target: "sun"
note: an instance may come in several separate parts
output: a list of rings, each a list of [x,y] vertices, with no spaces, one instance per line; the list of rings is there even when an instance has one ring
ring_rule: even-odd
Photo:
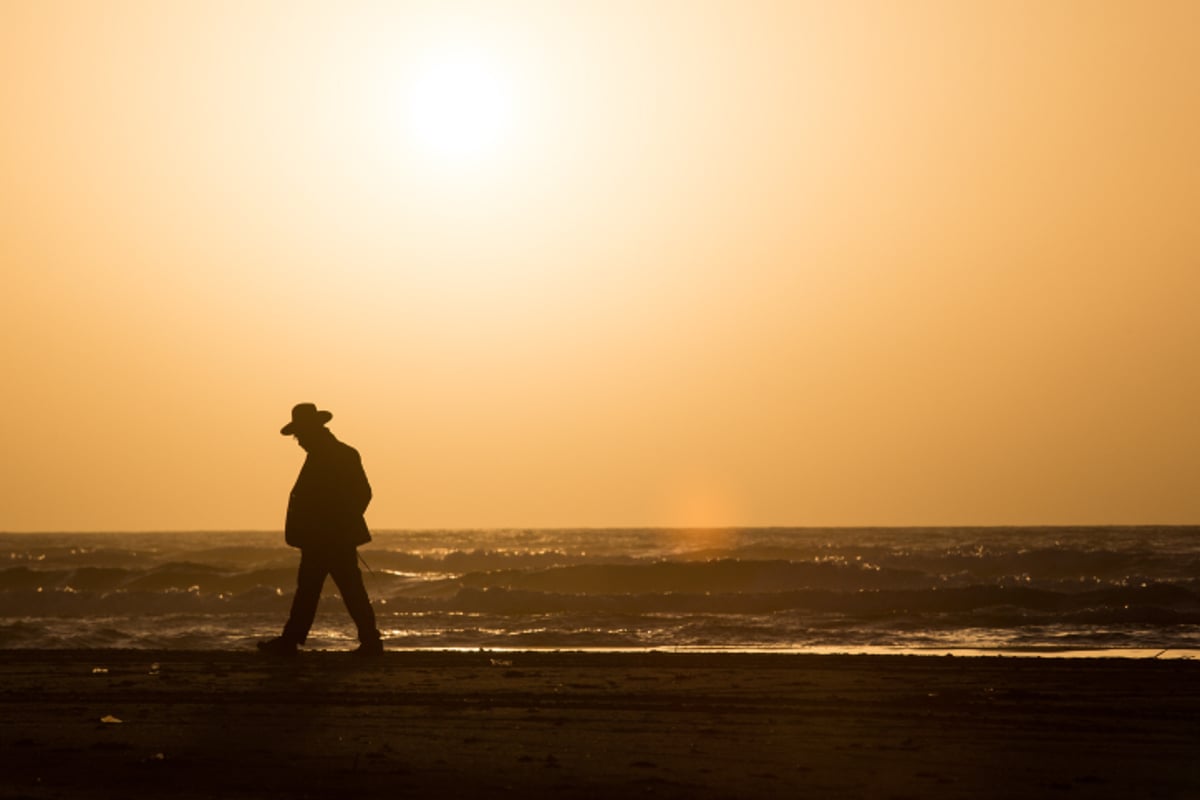
[[[407,120],[410,133],[421,152],[439,159],[457,163],[477,161],[497,151],[509,136],[513,125],[513,94],[510,82],[497,63],[481,51],[459,48],[429,53],[417,66],[408,100]]]

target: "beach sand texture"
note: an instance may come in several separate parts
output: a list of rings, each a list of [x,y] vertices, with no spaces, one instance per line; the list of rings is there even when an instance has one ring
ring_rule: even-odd
[[[1200,798],[1200,664],[1193,661],[670,653],[395,652],[365,664],[344,653],[312,652],[288,661],[266,661],[253,652],[0,651],[1,798],[202,797],[312,798],[405,797],[937,798],[964,797]]]

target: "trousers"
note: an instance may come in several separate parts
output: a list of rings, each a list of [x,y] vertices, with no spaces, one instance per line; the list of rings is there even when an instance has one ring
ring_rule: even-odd
[[[298,644],[304,643],[313,624],[326,576],[332,576],[348,611],[357,628],[359,641],[365,643],[380,641],[374,612],[369,600],[358,564],[357,549],[352,546],[329,549],[302,548],[296,588],[288,620],[284,628],[283,637]]]

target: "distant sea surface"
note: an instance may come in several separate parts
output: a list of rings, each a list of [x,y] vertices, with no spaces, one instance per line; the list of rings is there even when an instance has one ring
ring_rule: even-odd
[[[1069,653],[1200,656],[1200,527],[1054,528],[812,529],[648,529],[381,531],[362,549],[365,579],[390,648],[783,650],[787,651]],[[0,648],[93,648],[244,649],[280,630],[288,611],[299,555],[275,532],[204,532],[200,533],[0,534]],[[329,580],[308,647],[338,649],[354,646],[354,629]]]

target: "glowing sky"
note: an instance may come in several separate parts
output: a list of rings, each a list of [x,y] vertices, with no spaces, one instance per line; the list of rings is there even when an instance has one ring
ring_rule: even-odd
[[[332,430],[360,450],[377,495],[367,519],[376,527],[1200,523],[1200,48],[1200,2],[670,2],[474,3],[11,2],[0,5],[0,355],[4,378],[1,530],[276,529],[303,452],[277,432],[296,401],[332,410]]]

